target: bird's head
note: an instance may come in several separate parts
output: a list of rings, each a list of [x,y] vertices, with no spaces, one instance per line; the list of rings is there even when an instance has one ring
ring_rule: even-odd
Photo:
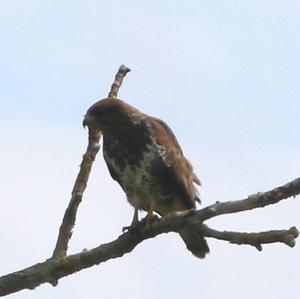
[[[131,113],[137,110],[124,102],[118,99],[112,98],[107,98],[97,102],[90,107],[87,112],[84,118],[83,123],[83,127],[87,126],[91,129],[95,129],[103,132],[103,133],[111,131],[112,129],[121,128],[127,123],[128,123],[129,119]]]

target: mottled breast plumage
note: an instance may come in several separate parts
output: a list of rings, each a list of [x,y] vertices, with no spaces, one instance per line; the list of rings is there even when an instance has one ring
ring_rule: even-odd
[[[154,202],[155,210],[161,214],[166,214],[170,210],[181,210],[195,207],[196,191],[193,182],[197,183],[199,182],[194,173],[190,164],[184,157],[180,147],[174,135],[164,122],[158,119],[150,117],[144,114],[135,112],[131,115],[132,121],[121,129],[124,133],[115,132],[104,137],[103,151],[105,159],[112,177],[119,182],[125,192],[130,203],[134,206],[147,211],[151,202]]]

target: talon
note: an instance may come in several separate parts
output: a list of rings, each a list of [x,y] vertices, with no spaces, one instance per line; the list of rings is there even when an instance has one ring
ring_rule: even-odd
[[[122,232],[125,233],[127,231],[133,230],[135,228],[140,224],[140,221],[138,219],[138,209],[136,208],[135,207],[133,219],[131,225],[127,226],[125,226],[122,228]]]
[[[153,200],[150,204],[148,211],[148,212],[145,218],[146,224],[146,229],[149,229],[150,225],[153,220],[154,214],[153,215],[154,209],[154,205]]]
[[[130,230],[131,226],[126,226],[122,227],[122,233],[124,233]]]
[[[126,226],[122,227],[122,233],[129,232],[129,231],[133,231],[138,228],[138,226],[142,223],[139,221],[135,223],[128,226]]]
[[[153,214],[150,218],[147,214],[140,222],[140,226],[141,225],[145,226],[146,229],[149,229],[152,223],[153,223],[158,219],[160,218],[158,216]]]

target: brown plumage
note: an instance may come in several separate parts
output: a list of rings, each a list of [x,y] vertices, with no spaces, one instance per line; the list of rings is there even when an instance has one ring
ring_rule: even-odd
[[[145,210],[150,214],[154,211],[163,216],[169,213],[195,208],[195,201],[200,201],[194,184],[201,184],[193,170],[191,163],[185,158],[173,132],[162,120],[144,114],[121,100],[110,98],[99,101],[90,107],[84,119],[84,125],[103,131],[103,154],[112,178],[118,182],[126,194],[129,202],[135,209],[135,215],[133,221],[133,226],[137,221],[137,210]],[[189,226],[184,228],[179,232],[187,247],[195,256],[202,258],[209,252],[208,245],[196,226]]]

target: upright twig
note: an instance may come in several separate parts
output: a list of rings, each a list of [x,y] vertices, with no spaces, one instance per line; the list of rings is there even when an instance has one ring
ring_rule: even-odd
[[[123,79],[126,75],[127,73],[131,71],[129,68],[123,65],[121,65],[115,77],[115,79],[111,87],[111,89],[108,95],[109,98],[116,98],[120,87],[122,83]]]
[[[83,156],[82,163],[81,161],[80,169],[73,188],[70,202],[65,212],[62,223],[60,227],[59,234],[55,248],[53,253],[53,257],[60,257],[65,256],[68,248],[68,244],[70,239],[72,235],[72,231],[75,224],[77,211],[80,203],[82,201],[82,197],[85,190],[92,166],[94,160],[99,150],[100,146],[99,142],[101,137],[101,133],[91,132],[89,130],[89,141],[86,152]]]
[[[71,238],[73,229],[75,224],[77,211],[80,203],[82,199],[92,167],[93,162],[99,150],[100,146],[99,142],[101,137],[101,133],[100,132],[89,129],[89,136],[87,149],[83,157],[80,167],[80,169],[73,188],[70,202],[68,207],[65,212],[62,223],[60,227],[59,234],[55,248],[53,253],[53,257],[62,257],[66,255],[68,247],[69,241]],[[130,70],[130,69],[122,65],[121,65],[116,75],[110,91],[107,97],[117,97],[118,92],[123,80],[123,79]]]

